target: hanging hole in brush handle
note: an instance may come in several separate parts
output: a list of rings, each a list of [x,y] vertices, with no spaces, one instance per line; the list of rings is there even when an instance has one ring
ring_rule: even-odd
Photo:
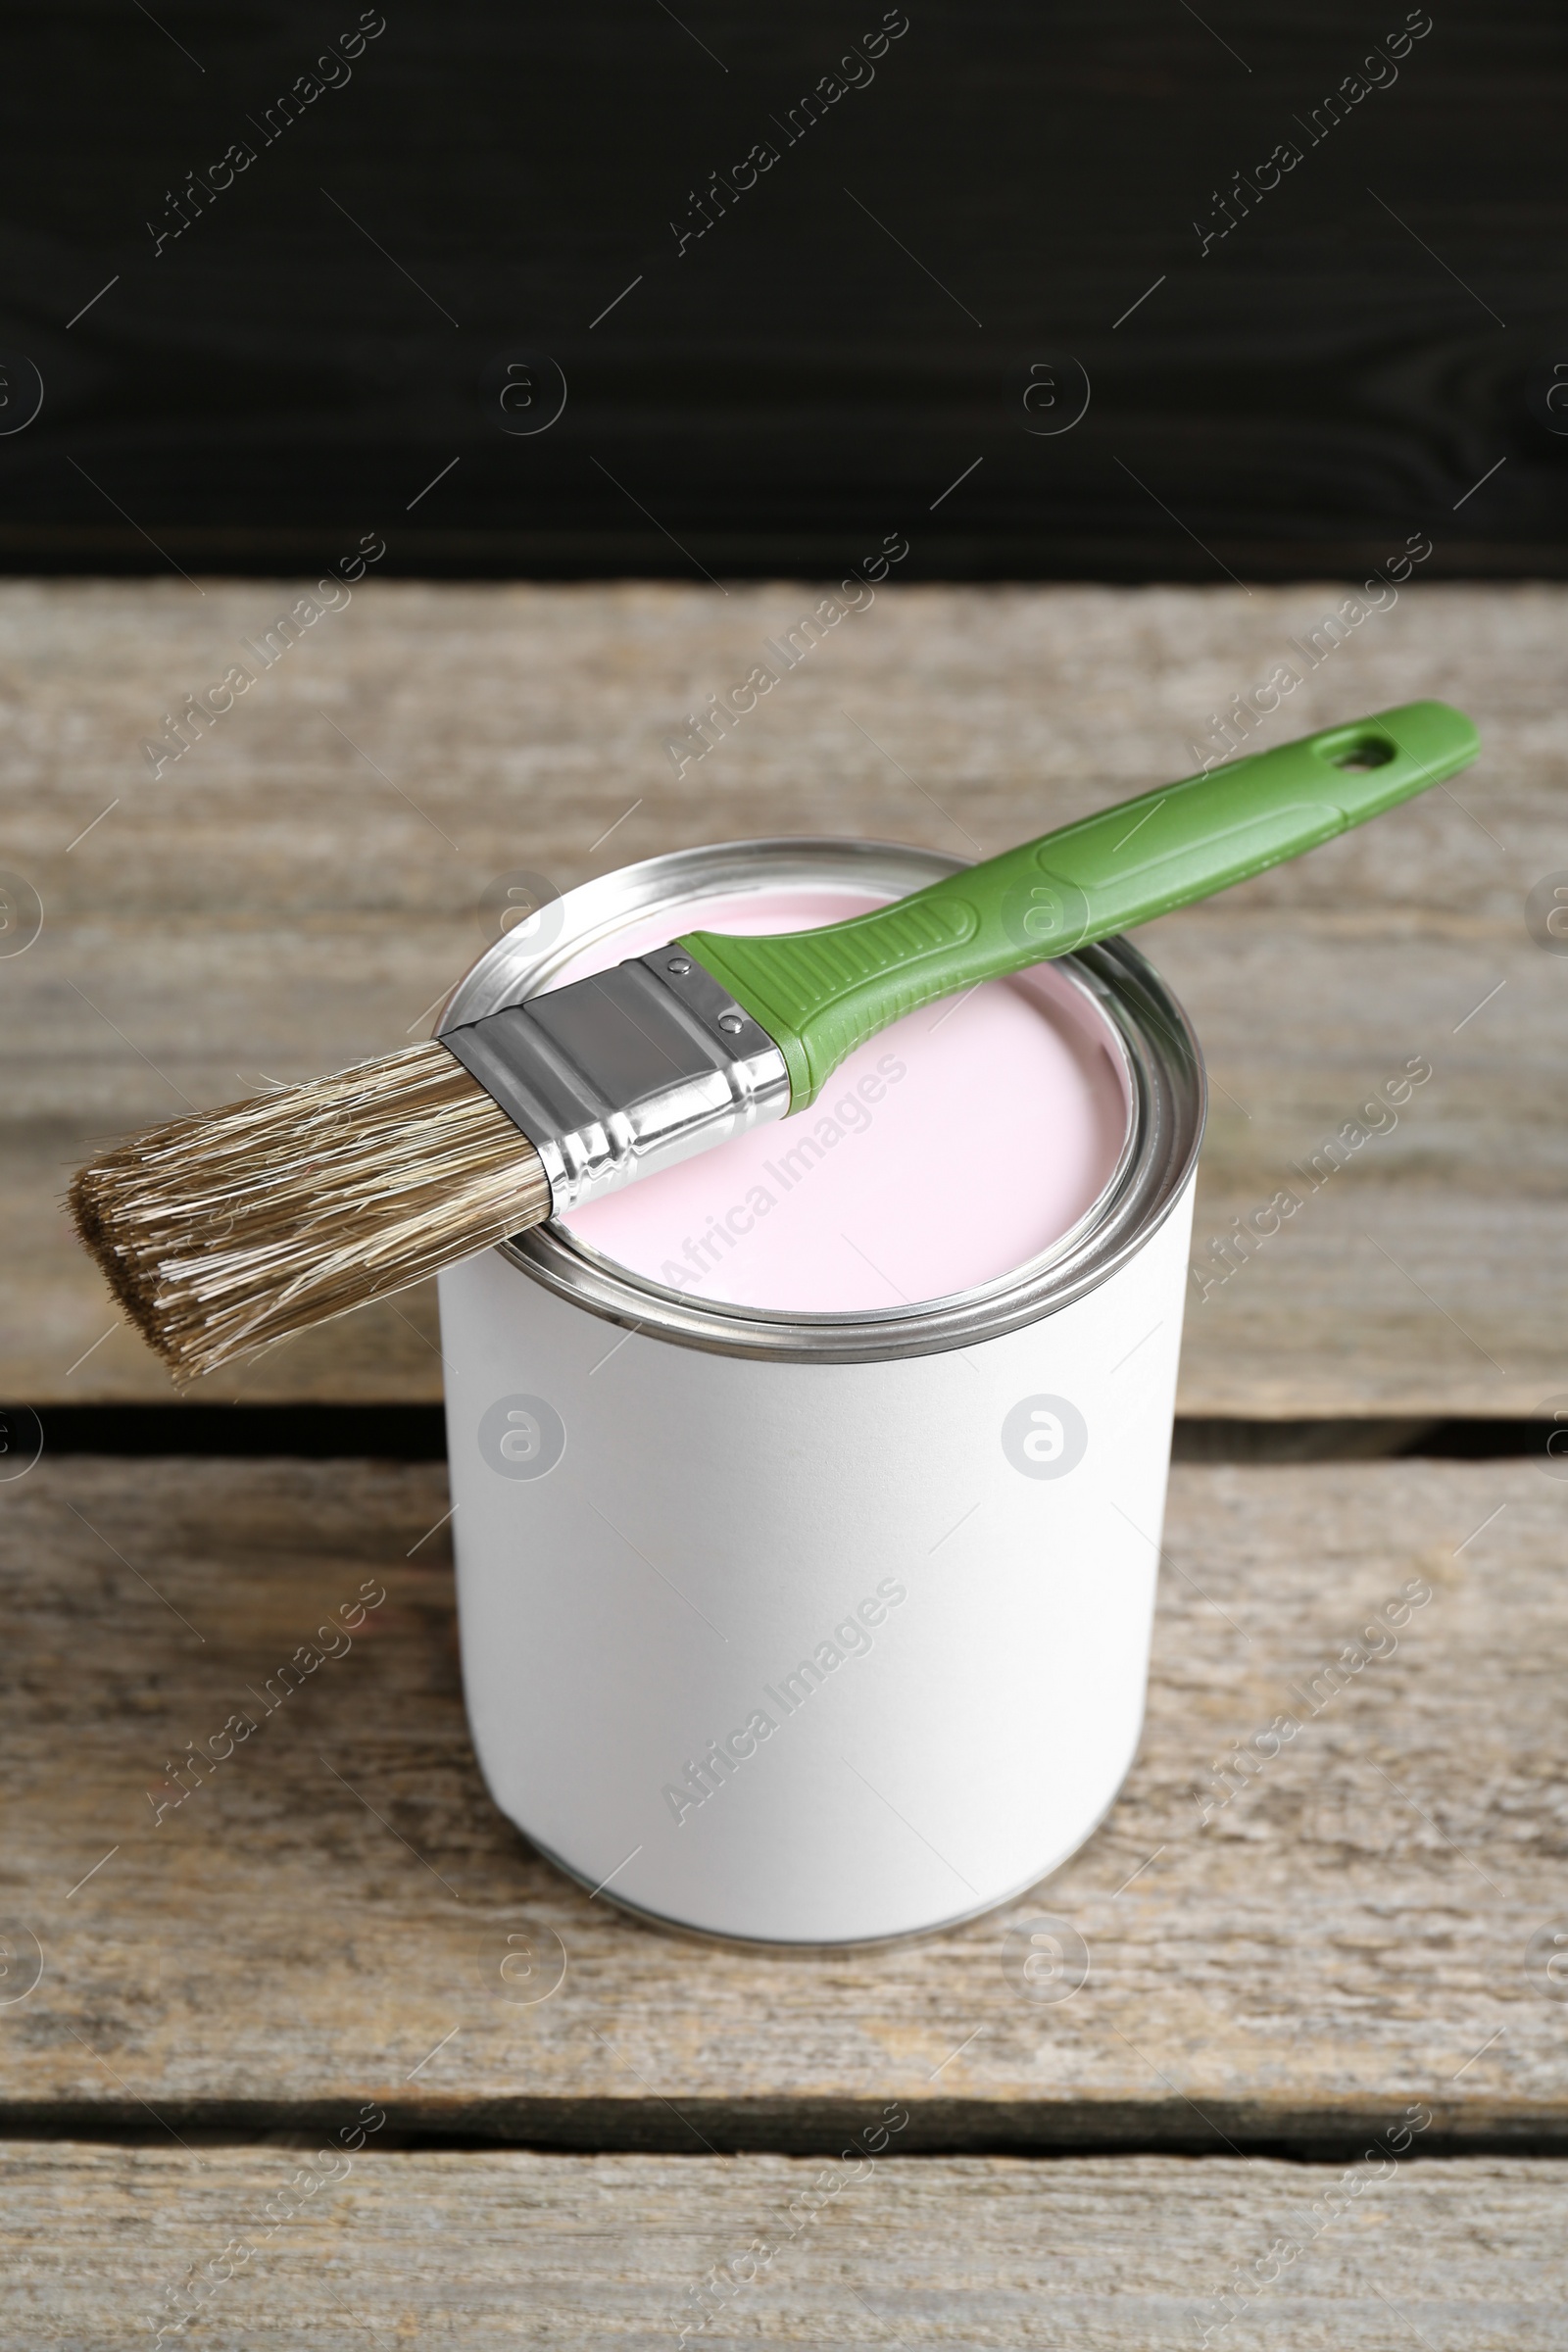
[[[1061,955],[1213,894],[1330,839],[1466,766],[1480,749],[1476,728],[1465,714],[1438,701],[1400,706],[1228,763],[1125,802],[956,874],[881,909],[813,931],[755,939],[695,932],[679,941],[775,1040],[789,1065],[792,1110],[808,1104],[847,1055],[877,1031],[944,996]]]
[[[1396,757],[1396,747],[1389,741],[1374,736],[1358,735],[1357,739],[1341,750],[1329,755],[1331,764],[1345,772],[1351,773],[1369,772],[1388,763]]]

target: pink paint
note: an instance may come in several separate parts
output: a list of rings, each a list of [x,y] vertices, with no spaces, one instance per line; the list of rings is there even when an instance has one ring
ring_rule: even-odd
[[[640,1276],[713,1300],[799,1314],[865,1312],[942,1298],[1005,1276],[1049,1249],[1079,1223],[1108,1182],[1126,1142],[1130,1103],[1111,1026],[1072,982],[1049,965],[929,1007],[879,1035],[845,1063],[816,1104],[575,1212],[564,1221],[587,1246]],[[847,890],[801,888],[695,902],[678,916],[628,928],[577,957],[550,982],[562,986],[696,928],[753,934],[817,927],[886,902]]]

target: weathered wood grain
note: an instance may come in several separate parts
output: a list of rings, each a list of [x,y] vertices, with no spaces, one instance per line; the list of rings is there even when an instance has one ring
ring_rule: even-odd
[[[685,2340],[715,2345],[1017,2347],[1068,2344],[1093,2352],[1201,2344],[1205,2327],[1232,2352],[1386,2352],[1420,2341],[1436,2352],[1543,2352],[1568,2343],[1561,2212],[1568,2175],[1555,2161],[1372,2162],[1351,2172],[1262,2161],[955,2159],[804,2162],[775,2158],[555,2157],[509,2151],[360,2153],[347,2162],[329,2133],[252,2149],[5,2144],[0,2154],[7,2226],[0,2263],[15,2338],[95,2352],[150,2340],[230,2343],[295,2352],[325,2343],[651,2347]]]
[[[34,354],[49,390],[36,424],[7,441],[1,548],[14,564],[256,568],[316,563],[375,519],[406,568],[752,573],[839,564],[902,523],[934,577],[1048,567],[1045,576],[1286,577],[1426,520],[1454,569],[1562,567],[1568,488],[1545,393],[1563,351],[1558,264],[1567,222],[1555,168],[1564,84],[1561,14],[1545,0],[1445,9],[1430,36],[1396,46],[1404,17],[1230,2],[1221,19],[1157,0],[1049,11],[997,0],[982,13],[889,12],[907,30],[865,62],[839,62],[883,17],[804,0],[784,15],[710,0],[701,12],[615,3],[540,22],[496,0],[406,0],[351,67],[319,56],[347,28],[295,4],[267,10],[106,11],[86,45],[52,11],[19,19],[10,58],[28,98],[12,130],[14,171],[53,197],[24,216],[7,255],[12,348]],[[565,369],[571,397],[552,430],[514,439],[481,373],[544,346]],[[1094,397],[1075,430],[1036,438],[1021,402],[1030,365],[1085,368]],[[291,88],[312,98],[293,127],[269,111]],[[839,93],[817,124],[808,93]],[[1238,172],[1266,184],[1225,199]]]
[[[1432,2108],[1435,2145],[1547,2153],[1568,2141],[1564,2009],[1534,1936],[1568,1924],[1561,1487],[1519,1461],[1177,1470],[1146,1733],[1136,1767],[1103,1829],[1060,1873],[1006,1913],[927,1943],[856,1954],[757,1956],[649,1933],[559,1879],[492,1809],[474,1769],[460,1699],[439,1468],[343,1462],[48,1460],[0,1493],[8,1567],[1,1776],[9,1797],[3,1899],[19,1986],[32,1934],[43,1947],[43,1979],[0,2011],[0,2123],[253,2128],[318,2121],[373,2097],[401,2128],[586,2147],[830,2149],[893,2098],[911,2110],[906,2148],[1286,2149],[1333,2157],[1417,2098]],[[355,1641],[159,1823],[168,1766],[220,1727],[367,1578],[387,1592]],[[1041,1916],[1066,1917],[1091,1948],[1089,1982],[1062,2002],[1037,2000],[1007,1967],[1006,1924]],[[514,1930],[566,1956],[560,1987],[531,2007],[503,1996],[485,1939]],[[1374,1644],[1360,1631],[1414,1579],[1433,1596]],[[1285,1715],[1299,1725],[1267,1762],[1255,1738]],[[1385,1653],[1347,1667],[1350,1642]]]
[[[70,1167],[93,1137],[399,1046],[486,942],[477,904],[493,876],[528,867],[563,885],[681,844],[772,832],[859,832],[988,853],[1196,764],[1210,713],[1268,673],[1342,590],[886,589],[810,654],[718,749],[677,780],[663,747],[688,710],[744,676],[763,641],[806,612],[816,592],[799,584],[716,589],[361,586],[348,610],[326,613],[199,744],[154,782],[139,744],[292,601],[290,583],[0,585],[0,663],[10,756],[0,790],[0,864],[30,878],[46,905],[43,935],[0,968],[0,1149],[8,1204],[0,1391],[34,1401],[169,1396],[165,1372],[119,1320],[57,1208]],[[1300,862],[1149,929],[1146,942],[1195,1013],[1215,1080],[1194,1254],[1272,1198],[1410,1055],[1431,1061],[1431,1081],[1241,1271],[1191,1307],[1181,1404],[1191,1413],[1531,1412],[1565,1382],[1548,1266],[1562,1256],[1568,1154],[1559,1107],[1565,961],[1535,947],[1521,917],[1530,885],[1568,861],[1560,822],[1568,741],[1562,702],[1568,589],[1415,589],[1365,621],[1251,739],[1259,744],[1383,704],[1442,692],[1476,713],[1487,749],[1472,774]],[[206,1384],[215,1397],[432,1397],[440,1394],[431,1294],[414,1293]]]

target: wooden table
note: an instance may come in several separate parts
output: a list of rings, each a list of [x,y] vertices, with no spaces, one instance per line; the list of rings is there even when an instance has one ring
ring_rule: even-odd
[[[1391,1434],[1538,1415],[1568,1383],[1558,1341],[1563,1246],[1560,1016],[1568,967],[1526,931],[1526,893],[1567,860],[1563,590],[1413,591],[1352,632],[1255,741],[1433,691],[1474,711],[1487,751],[1471,774],[1304,862],[1153,928],[1148,944],[1198,1019],[1216,1081],[1194,1258],[1412,1055],[1434,1075],[1272,1245],[1190,1308],[1181,1409],[1210,1440],[1174,1473],[1146,1740],[1117,1807],[1086,1848],[1009,1915],[1067,1917],[1091,1947],[1090,1979],[1069,2001],[1034,2001],[1004,1972],[1002,1915],[923,1945],[834,1957],[760,1958],[650,1934],[560,1880],[494,1812],[474,1771],[458,1688],[442,1466],[419,1459],[241,1458],[253,1406],[425,1405],[440,1396],[431,1301],[417,1293],[206,1385],[234,1413],[234,1454],[61,1451],[0,1488],[7,1604],[0,2088],[9,2341],[95,2348],[165,2338],[220,2346],[674,2342],[978,2346],[1463,2346],[1567,2345],[1568,2013],[1551,1936],[1568,1936],[1562,1564],[1568,1492],[1543,1458],[1391,1458]],[[56,1196],[88,1137],[401,1043],[485,940],[477,904],[494,875],[528,867],[562,884],[680,843],[765,831],[845,830],[988,850],[1190,766],[1209,721],[1340,600],[1333,583],[1287,591],[910,590],[850,616],[720,752],[676,779],[665,740],[811,600],[808,588],[367,588],[315,625],[214,730],[155,779],[141,746],[300,593],[293,583],[0,585],[0,674],[9,717],[0,863],[40,895],[43,932],[0,968],[8,1248],[1,1385],[69,1444],[72,1406],[111,1407],[121,1448],[171,1393],[64,1235]],[[361,1640],[201,1790],[160,1822],[147,1790],[368,1574],[388,1592]],[[565,1965],[548,1999],[498,1995],[489,1943],[518,1930]],[[1350,1664],[1366,1617],[1413,1578],[1431,1590],[1390,1652]],[[1226,1759],[1284,1710],[1301,1732],[1233,1794]]]

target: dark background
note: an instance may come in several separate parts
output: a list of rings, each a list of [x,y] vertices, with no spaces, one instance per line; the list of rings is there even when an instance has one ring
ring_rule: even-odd
[[[1568,383],[1567,14],[1559,0],[1431,0],[1433,30],[1205,259],[1195,228],[1238,168],[1250,173],[1406,14],[1402,0],[1314,9],[1215,0],[954,7],[907,0],[909,29],[806,137],[787,149],[773,122],[882,20],[881,0],[777,8],[647,0],[575,9],[383,0],[386,30],[272,145],[250,125],[360,14],[356,0],[315,5],[59,0],[8,16],[4,301],[0,336],[12,418],[30,407],[28,359],[45,386],[37,419],[0,439],[0,568],[94,571],[316,569],[381,533],[387,572],[676,575],[830,571],[906,534],[908,577],[1281,578],[1383,561],[1419,529],[1436,548],[1423,576],[1565,572],[1568,417],[1545,405],[1556,364]],[[509,435],[486,368],[548,356],[564,371],[567,406],[548,431]],[[770,137],[781,160],[679,258],[669,220],[691,221],[690,193]],[[172,225],[167,196],[239,138],[258,160],[155,258],[147,220]],[[1030,366],[1052,368],[1062,415],[1082,397],[1075,361],[1093,388],[1082,422],[1054,436],[1024,429]]]

